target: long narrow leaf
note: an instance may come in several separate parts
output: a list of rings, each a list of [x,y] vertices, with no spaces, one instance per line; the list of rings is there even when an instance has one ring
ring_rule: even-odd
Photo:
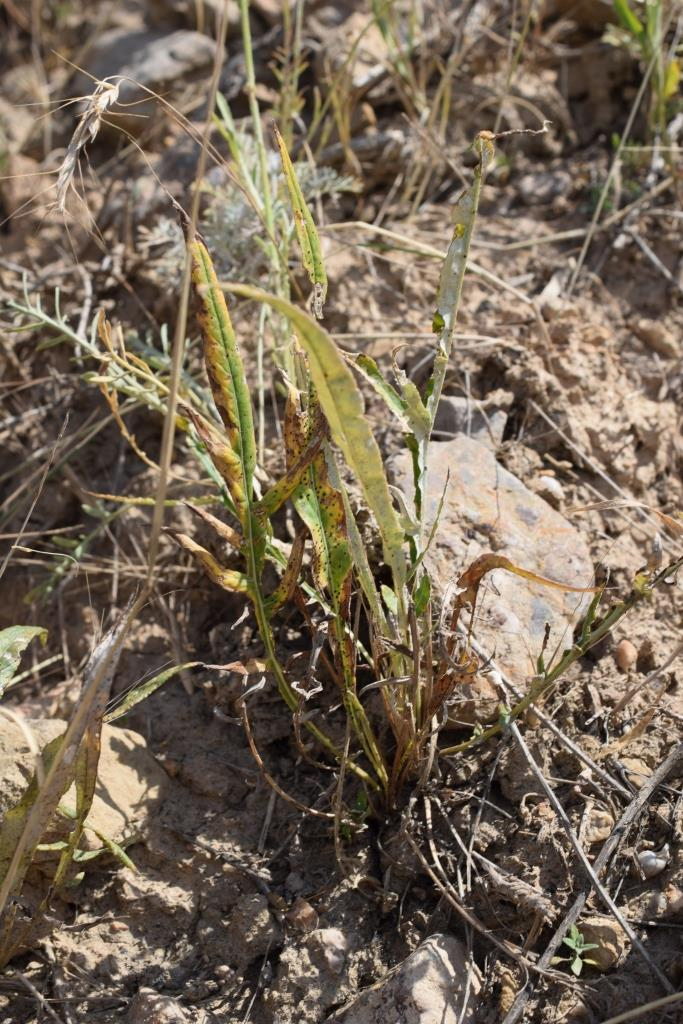
[[[628,0],[614,0],[614,8],[616,13],[624,28],[629,32],[640,42],[645,34],[645,27],[631,9]]]
[[[104,721],[109,724],[122,717],[138,704],[147,698],[177,674],[203,664],[202,662],[189,662],[184,664],[172,666],[137,686],[129,692],[115,709],[104,716]]]
[[[300,341],[308,356],[310,372],[320,404],[330,427],[331,435],[360,484],[365,500],[375,516],[382,541],[385,560],[392,572],[400,608],[405,609],[406,566],[403,548],[403,531],[392,501],[384,469],[382,455],[368,423],[361,393],[343,357],[326,331],[309,315],[283,299],[246,285],[229,285],[231,291],[268,304],[284,314],[296,330]]]
[[[447,362],[450,354],[469,251],[484,175],[494,156],[493,136],[487,132],[480,132],[475,140],[474,148],[479,159],[474,171],[473,183],[458,199],[454,212],[454,227],[451,241],[443,265],[438,289],[436,310],[433,321],[434,332],[437,336],[438,352],[428,396],[427,405],[433,423],[441,393]]]
[[[205,362],[215,402],[224,424],[228,440],[239,461],[245,499],[241,504],[243,509],[251,498],[256,460],[256,447],[251,400],[242,362],[224,295],[219,285],[208,251],[201,241],[195,240],[189,245],[192,262],[192,281],[199,300],[199,319],[203,337]]]
[[[13,821],[14,834],[8,839],[11,812],[5,815],[0,834],[0,966],[7,962],[13,951],[12,931],[18,898],[27,871],[39,842],[61,799],[73,780],[77,756],[87,730],[93,727],[94,721],[101,718],[125,636],[140,607],[141,598],[131,601],[114,626],[98,645],[91,656],[78,706],[63,736],[54,741],[53,756],[42,785],[38,786],[35,776],[32,784],[35,788],[28,801],[22,801],[19,812]]]
[[[239,454],[235,452],[227,437],[215,426],[201,416],[194,410],[188,409],[188,415],[194,425],[198,438],[204,446],[213,465],[225,483],[240,521],[243,522],[248,504],[242,463]]]
[[[428,384],[425,404],[429,428],[424,431],[424,423],[413,393],[410,402],[414,423],[420,427],[421,433],[415,432],[415,443],[411,448],[414,458],[414,485],[416,513],[421,526],[418,542],[418,557],[423,546],[424,503],[423,496],[427,466],[429,441],[442,391],[450,356],[468,257],[484,175],[494,156],[494,136],[489,132],[479,132],[473,147],[478,157],[472,184],[458,199],[454,212],[454,227],[451,241],[442,268],[437,296],[437,305],[432,326],[438,340],[431,377]]]
[[[301,251],[303,265],[314,287],[314,301],[313,306],[316,317],[321,320],[323,304],[326,298],[328,283],[323,261],[322,250],[316,226],[300,187],[295,170],[283,139],[277,127],[274,124],[274,131],[280,154],[286,184],[293,213],[297,237]]]
[[[363,352],[350,357],[352,363],[384,401],[387,406],[396,416],[403,429],[409,429],[409,424],[406,415],[406,402],[393,386],[386,381],[374,359]]]
[[[297,534],[293,542],[288,560],[280,580],[275,590],[265,599],[265,609],[268,617],[272,618],[274,614],[290,600],[299,581],[305,546],[305,537],[303,531]]]
[[[365,596],[372,619],[376,626],[383,635],[388,635],[389,628],[376,586],[374,577],[368,560],[366,548],[355,520],[349,501],[348,494],[340,477],[333,458],[329,458],[327,467],[332,486],[341,494],[346,516],[348,540],[355,572]]]
[[[229,592],[250,594],[250,579],[243,573],[225,568],[204,548],[188,536],[169,528],[164,531],[197,560],[211,580],[223,589]]]
[[[330,592],[335,615],[339,615],[341,596],[351,572],[351,558],[348,548],[345,513],[341,496],[330,484],[324,453],[319,453],[293,495],[293,502],[301,518],[308,528],[313,543],[313,574],[316,585],[321,593]],[[304,414],[298,412],[294,389],[290,389],[285,416],[285,437],[288,459],[293,459],[295,465],[301,459],[299,452],[305,449],[307,441],[306,433],[309,428],[312,417],[310,409]]]
[[[269,490],[255,506],[255,512],[270,518],[290,496],[299,484],[302,478],[318,455],[323,441],[323,434],[318,432],[301,451],[296,460],[288,466],[287,470],[283,477],[274,485]]]

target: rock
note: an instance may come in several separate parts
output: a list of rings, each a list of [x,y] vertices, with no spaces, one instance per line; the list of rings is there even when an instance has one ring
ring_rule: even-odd
[[[8,153],[20,153],[30,138],[35,127],[36,119],[30,108],[13,103],[0,96],[0,157],[5,158]]]
[[[538,305],[545,320],[551,322],[572,307],[566,297],[568,278],[567,271],[563,268],[554,273],[546,284],[536,300]]]
[[[636,666],[636,670],[641,673],[649,673],[655,670],[657,663],[657,658],[658,652],[655,644],[651,638],[647,637],[639,644]]]
[[[311,904],[306,900],[299,896],[292,906],[287,912],[285,916],[287,921],[291,926],[299,931],[306,932],[312,931],[317,928],[318,922],[318,914]]]
[[[246,968],[254,959],[264,956],[271,947],[280,941],[280,930],[271,913],[267,899],[263,894],[257,893],[242,896],[235,905],[226,924],[229,931],[228,936],[231,949],[228,953],[229,962],[242,969]]]
[[[646,880],[655,877],[663,872],[669,864],[671,857],[669,844],[667,843],[658,851],[650,849],[642,850],[636,854],[636,858],[643,876]]]
[[[162,995],[150,988],[142,988],[132,1000],[127,1019],[128,1024],[188,1024],[190,1019],[177,1001],[171,997]]]
[[[507,412],[513,397],[510,392],[498,391],[491,394],[483,401],[471,400],[465,397],[446,395],[442,397],[436,414],[434,428],[437,434],[455,435],[462,434],[476,439],[494,449],[502,443],[503,435],[507,421]]]
[[[334,73],[345,65],[351,80],[351,88],[356,97],[361,96],[380,80],[387,78],[386,71],[390,60],[385,39],[373,15],[362,10],[354,11],[345,17],[341,5],[326,5],[318,12],[316,21],[322,30],[323,45],[319,49],[317,56],[316,73],[318,80],[323,80],[330,71]]]
[[[614,817],[609,811],[598,808],[593,808],[590,812],[589,818],[585,834],[585,838],[588,845],[592,845],[603,842],[609,837],[614,826]]]
[[[351,962],[351,950],[349,940],[338,928],[325,928],[311,931],[297,943],[292,935],[281,952],[275,981],[265,996],[265,1002],[274,1022],[298,1021],[310,1024],[324,1020],[326,1012],[332,1007],[346,1003],[357,990],[357,967],[353,973],[353,983],[350,978]]]
[[[508,746],[502,753],[499,760],[498,777],[500,787],[505,799],[516,805],[526,800],[533,801],[542,801],[544,794],[542,788],[530,767],[527,758],[516,744]],[[537,803],[535,814],[539,815]]]
[[[342,931],[337,928],[316,929],[309,937],[308,945],[313,962],[321,961],[327,970],[337,975],[341,974],[345,965],[349,949],[348,940]]]
[[[81,846],[90,849],[105,849],[91,828],[96,830],[123,847],[141,836],[159,804],[165,781],[165,775],[149,752],[141,736],[129,730],[103,725],[96,791]],[[0,778],[4,781],[0,793],[0,816],[18,803],[34,772],[34,760],[22,731],[14,722],[4,721],[0,736]],[[55,719],[26,721],[41,749],[67,729],[67,723]],[[50,824],[46,841],[63,838],[69,833],[69,821],[57,815]],[[67,808],[75,808],[75,789],[72,785],[60,802]],[[52,861],[59,856],[58,850],[41,854],[41,859]]]
[[[95,43],[89,57],[86,70],[97,79],[121,75],[125,80],[120,83],[118,104],[113,109],[116,113],[114,120],[133,133],[138,135],[148,124],[148,119],[162,110],[159,102],[149,95],[149,91],[164,93],[166,102],[173,102],[182,88],[196,77],[203,77],[212,66],[216,42],[199,32],[180,30],[170,33],[159,31],[114,29],[102,34]],[[91,79],[80,76],[76,87],[85,95],[92,92],[93,84]]]
[[[616,20],[614,6],[611,0],[549,0],[544,6],[543,17],[549,21],[569,17],[579,26],[600,32],[607,24]]]
[[[225,0],[201,0],[201,4],[194,0],[147,0],[145,5],[148,23],[155,25],[177,25],[215,36],[217,25],[223,9]],[[227,0],[228,12],[228,29],[239,29],[240,21],[240,10],[236,0]]]
[[[667,885],[664,891],[665,905],[662,911],[663,915],[668,918],[674,917],[675,918],[683,914],[683,889],[678,885],[672,883]]]
[[[564,500],[564,491],[561,484],[555,477],[544,474],[534,480],[533,485],[535,492],[550,504],[554,508],[560,508]]]
[[[624,756],[620,758],[620,763],[627,773],[628,781],[634,786],[639,789],[651,775],[651,768],[641,758],[633,756]]]
[[[364,992],[348,1007],[327,1020],[336,1024],[461,1024],[471,1024],[474,1020],[474,1003],[481,986],[481,979],[477,967],[468,963],[466,951],[460,942],[449,935],[435,934],[422,943],[412,955],[380,982]]]
[[[283,8],[287,5],[281,0],[251,0],[251,8],[256,12],[271,26],[278,24],[283,20]],[[294,0],[288,0],[288,4],[290,8],[294,8]],[[307,6],[307,13],[310,13],[310,9],[316,5],[314,3]]]
[[[610,970],[616,966],[626,951],[628,940],[626,934],[621,927],[612,917],[604,916],[594,916],[580,920],[578,926],[579,930],[582,934],[586,943],[595,943],[597,948],[589,951],[587,955],[595,964],[597,969],[604,972]]]
[[[449,443],[432,443],[424,498],[428,531],[445,492],[440,524],[425,561],[436,593],[441,595],[480,554],[489,550],[508,557],[513,563],[551,579],[576,586],[590,586],[594,572],[588,547],[574,526],[497,463],[489,447],[462,435]],[[522,685],[535,670],[536,659],[542,648],[546,622],[551,626],[545,657],[572,644],[572,626],[588,603],[588,596],[533,584],[500,569],[486,576],[480,591],[474,630],[478,642],[512,680]],[[404,452],[393,461],[396,480],[408,497],[412,494],[412,471],[409,456]]]
[[[616,646],[614,655],[617,666],[623,672],[627,672],[633,667],[637,660],[638,655],[638,651],[634,644],[628,639],[624,638]]]
[[[663,357],[673,359],[678,357],[681,353],[680,344],[667,328],[659,321],[645,318],[640,318],[633,326],[634,333],[647,347]]]
[[[49,198],[50,194],[45,188],[45,179],[41,170],[41,164],[36,160],[19,153],[2,153],[2,128],[0,124],[0,165],[3,169],[4,180],[0,176],[0,205],[4,211],[0,217],[0,221],[6,217],[10,218],[3,226],[3,232],[8,234],[15,229],[21,245],[25,245],[21,215],[30,207],[35,210],[42,194]],[[6,239],[3,244],[4,255],[9,256],[10,248]],[[14,214],[18,215],[16,221],[12,219]]]
[[[549,204],[561,196],[566,196],[571,190],[572,180],[569,173],[562,170],[556,171],[546,171],[524,174],[518,182],[518,188],[520,199],[524,204],[529,206]]]
[[[484,674],[478,673],[458,684],[457,690],[449,702],[449,711],[446,726],[458,728],[462,726],[487,723],[494,717],[504,695],[503,689],[496,689],[495,680]]]

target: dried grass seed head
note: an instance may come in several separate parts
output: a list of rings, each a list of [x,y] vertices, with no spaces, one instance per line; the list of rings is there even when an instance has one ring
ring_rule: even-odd
[[[95,90],[87,100],[87,105],[79,120],[69,144],[63,161],[59,171],[56,185],[57,195],[57,208],[61,213],[65,213],[67,195],[73,180],[79,157],[87,144],[94,141],[99,131],[104,113],[118,101],[121,78],[98,80]]]

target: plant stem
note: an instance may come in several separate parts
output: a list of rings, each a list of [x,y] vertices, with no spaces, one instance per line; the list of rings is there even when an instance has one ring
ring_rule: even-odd
[[[654,588],[677,573],[683,566],[683,555],[660,572],[650,581],[642,585],[637,578],[633,589],[626,599],[617,603],[612,609],[581,641],[565,651],[555,668],[539,680],[534,680],[527,695],[518,702],[507,714],[505,723],[499,722],[473,737],[458,744],[441,750],[442,755],[451,755],[465,751],[487,740],[503,731],[507,721],[514,721],[530,707],[536,700],[550,689],[575,661],[582,657],[612,630],[617,623],[641,601],[650,597]]]

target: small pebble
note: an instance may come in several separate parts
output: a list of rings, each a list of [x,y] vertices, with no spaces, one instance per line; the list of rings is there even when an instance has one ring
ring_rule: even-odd
[[[609,836],[614,826],[614,817],[609,811],[601,809],[594,808],[591,812],[587,829],[586,830],[586,841],[590,845],[605,841]]]
[[[624,672],[628,672],[635,664],[638,656],[638,651],[634,644],[628,639],[622,639],[617,646],[615,650],[615,660],[619,669]]]
[[[640,758],[628,756],[625,756],[620,759],[621,766],[626,770],[628,781],[634,786],[639,789],[650,776],[652,772],[651,768]]]
[[[130,1007],[128,1021],[132,1024],[187,1024],[188,1020],[183,1008],[178,1001],[168,996],[163,995],[150,988],[141,988],[133,999]]]
[[[343,971],[348,953],[348,941],[345,935],[338,928],[325,928],[316,930],[310,933],[307,944],[312,956],[317,959],[321,959],[329,971],[338,975]]]
[[[555,508],[559,508],[562,504],[564,499],[564,491],[560,482],[554,477],[545,474],[538,477],[535,483],[535,488],[536,492]]]
[[[639,339],[653,351],[666,358],[677,358],[680,353],[679,343],[660,321],[642,318],[633,325],[634,332]]]
[[[665,844],[660,851],[648,850],[643,850],[636,855],[643,875],[646,879],[654,877],[662,872],[668,864],[670,859],[670,850],[668,844]]]
[[[287,921],[295,928],[305,932],[315,930],[318,925],[318,915],[316,911],[309,902],[299,896],[285,916]]]

